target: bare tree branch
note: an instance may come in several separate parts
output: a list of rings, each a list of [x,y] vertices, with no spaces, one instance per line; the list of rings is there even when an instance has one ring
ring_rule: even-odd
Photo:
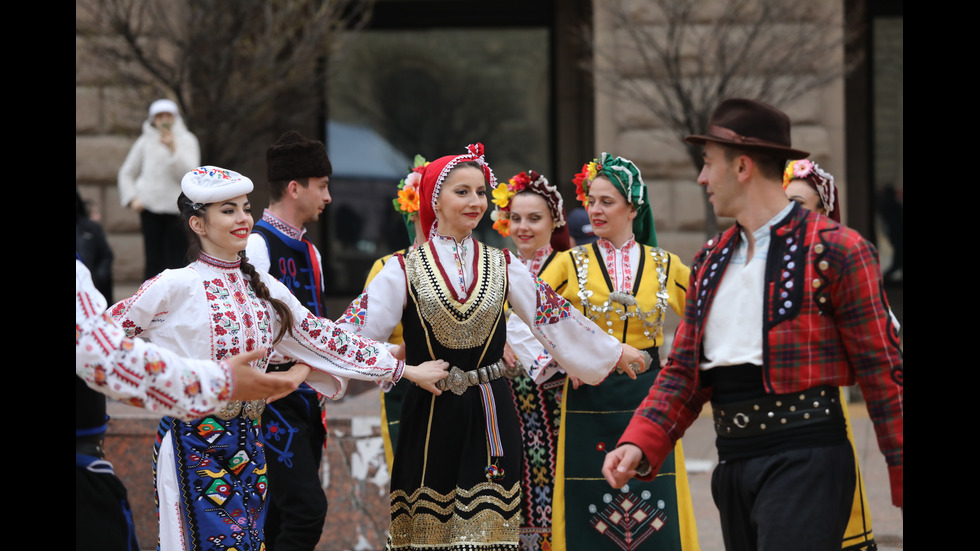
[[[78,8],[92,10],[92,19],[105,23],[109,35],[97,44],[95,53],[118,79],[175,98],[189,126],[200,140],[203,162],[234,166],[251,155],[249,144],[258,135],[292,126],[290,122],[319,113],[324,83],[320,60],[336,51],[336,30],[360,28],[370,16],[374,2],[358,0],[239,0],[233,3],[214,0],[90,0]]]
[[[712,111],[724,98],[749,97],[777,105],[784,105],[842,76],[847,70],[843,57],[845,41],[853,38],[856,33],[845,29],[843,12],[823,3],[806,0],[732,0],[721,2],[698,0],[650,0],[643,2],[624,0],[607,0],[599,3],[620,43],[611,49],[593,42],[594,70],[599,79],[599,90],[640,104],[678,138],[704,131]],[[700,171],[701,162],[699,148],[688,146],[687,151],[693,166]],[[705,202],[710,234],[716,225],[710,206]]]

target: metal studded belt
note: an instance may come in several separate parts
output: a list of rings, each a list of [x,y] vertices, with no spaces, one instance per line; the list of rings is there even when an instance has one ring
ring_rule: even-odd
[[[497,362],[474,370],[464,371],[458,367],[452,366],[447,377],[441,380],[436,383],[436,388],[442,391],[450,391],[457,395],[462,395],[469,387],[492,381],[501,377],[504,371],[505,365],[502,359]]]
[[[264,411],[266,405],[264,400],[240,401],[231,401],[222,409],[215,412],[215,416],[221,419],[226,420],[232,419],[241,414],[247,418],[253,420],[259,419]]]
[[[818,386],[795,394],[769,395],[752,400],[727,404],[714,405],[713,412],[716,434],[725,437],[744,437],[760,435],[798,427],[805,424],[823,422],[844,416],[838,398],[839,392],[836,386]]]

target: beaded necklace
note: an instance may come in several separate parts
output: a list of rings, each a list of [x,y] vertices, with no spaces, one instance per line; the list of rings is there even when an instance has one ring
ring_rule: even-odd
[[[650,256],[656,267],[658,283],[657,299],[652,309],[647,311],[641,310],[635,296],[627,290],[616,291],[611,288],[608,298],[600,305],[593,304],[590,299],[594,293],[588,286],[588,270],[589,256],[585,246],[571,249],[576,264],[578,287],[578,294],[585,315],[591,320],[601,325],[600,316],[604,318],[607,332],[614,336],[614,323],[612,317],[617,315],[619,320],[625,322],[631,319],[642,320],[645,337],[654,342],[662,332],[665,314],[668,306],[669,294],[666,290],[667,273],[665,268],[669,257],[664,250],[656,247],[650,247]],[[640,255],[640,267],[637,271],[637,282],[642,271],[643,255]]]

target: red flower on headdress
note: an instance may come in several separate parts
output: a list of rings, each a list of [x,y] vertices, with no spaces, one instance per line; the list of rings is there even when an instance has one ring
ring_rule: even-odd
[[[576,199],[580,201],[583,207],[588,207],[588,185],[602,167],[593,160],[584,164],[581,171],[572,179],[576,186]]]

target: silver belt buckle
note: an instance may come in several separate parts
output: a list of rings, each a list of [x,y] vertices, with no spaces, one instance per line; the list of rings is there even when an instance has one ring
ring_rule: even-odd
[[[470,386],[468,374],[455,365],[450,370],[448,376],[444,379],[447,389],[460,397],[466,390]]]

